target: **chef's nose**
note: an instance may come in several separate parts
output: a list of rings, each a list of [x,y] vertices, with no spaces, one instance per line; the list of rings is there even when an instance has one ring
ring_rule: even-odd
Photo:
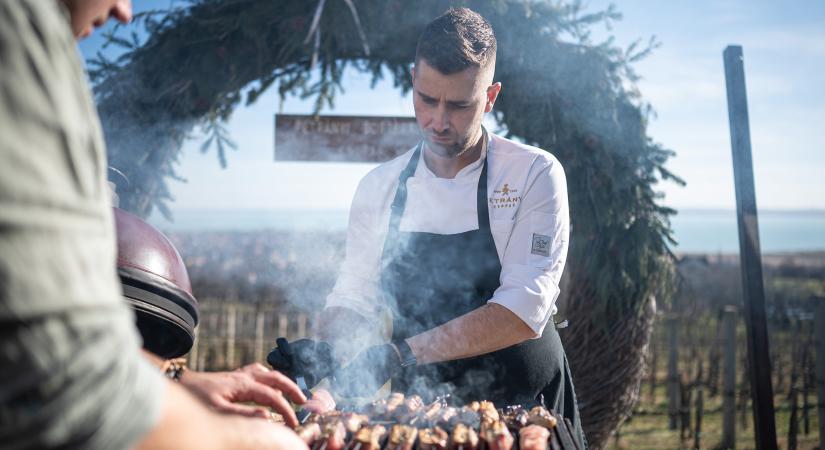
[[[442,133],[448,130],[449,126],[449,116],[445,107],[441,106],[435,109],[433,117],[432,126],[433,130],[437,133]]]

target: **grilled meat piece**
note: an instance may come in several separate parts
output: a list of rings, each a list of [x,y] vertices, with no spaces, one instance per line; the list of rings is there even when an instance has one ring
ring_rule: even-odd
[[[349,412],[342,415],[342,421],[345,428],[347,432],[353,434],[357,432],[361,429],[362,425],[367,423],[369,419],[366,415]]]
[[[503,421],[497,420],[499,421],[489,422],[482,421],[481,430],[481,436],[485,443],[488,450],[511,450],[515,441],[512,435]]]
[[[453,429],[449,449],[452,450],[476,450],[478,447],[479,439],[477,434],[473,428],[463,423],[457,423]]]
[[[320,425],[316,422],[313,422],[302,425],[299,425],[295,430],[295,432],[305,443],[309,445],[316,441],[320,437],[321,433]]]
[[[550,436],[550,431],[546,428],[539,425],[531,424],[519,430],[519,446],[520,450],[548,450],[548,440]]]
[[[316,440],[314,445],[312,446],[312,450],[343,450],[346,443],[346,437],[347,431],[340,417],[335,417],[330,420],[325,420],[320,437]]]
[[[406,425],[394,425],[391,429],[387,444],[384,450],[412,450],[417,438],[418,430],[412,426]]]
[[[482,422],[496,422],[500,420],[500,416],[493,403],[489,401],[479,401],[478,412],[480,413]]]
[[[510,430],[516,432],[528,424],[529,416],[529,412],[520,405],[516,405],[514,406],[509,406],[500,411],[501,418],[507,425]]]
[[[542,426],[546,428],[550,429],[554,428],[557,424],[557,419],[551,415],[549,411],[545,408],[541,406],[536,406],[531,409],[528,418],[528,423]]]
[[[418,446],[419,450],[446,450],[449,437],[448,433],[439,427],[432,428],[426,428],[418,430],[419,444]]]
[[[376,425],[372,426],[366,425],[359,430],[347,448],[347,450],[380,450],[383,439],[387,433],[386,428],[382,425]]]

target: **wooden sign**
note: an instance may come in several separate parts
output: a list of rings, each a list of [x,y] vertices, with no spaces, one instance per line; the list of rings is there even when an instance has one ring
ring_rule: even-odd
[[[274,157],[276,161],[296,161],[385,162],[408,151],[420,141],[421,135],[414,117],[359,116],[324,116],[275,114],[275,150]]]

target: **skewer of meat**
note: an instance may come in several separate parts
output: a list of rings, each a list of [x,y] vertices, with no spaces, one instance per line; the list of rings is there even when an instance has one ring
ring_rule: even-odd
[[[371,426],[367,425],[358,430],[358,431],[348,447],[347,450],[381,450],[381,442],[387,433],[386,428],[382,425],[375,425]]]
[[[341,418],[343,424],[347,432],[351,434],[355,434],[361,429],[362,425],[367,423],[369,419],[366,415],[349,412],[343,414]]]
[[[390,415],[389,419],[401,423],[408,423],[424,408],[424,404],[420,396],[416,395],[412,395],[403,399],[403,403],[394,409]]]
[[[295,429],[295,433],[309,446],[319,438],[321,434],[321,430],[320,426],[317,422],[305,423],[307,424],[300,425]]]
[[[392,427],[385,450],[412,450],[417,438],[418,430],[412,426],[396,424]]]
[[[516,405],[514,406],[509,406],[500,413],[502,419],[507,425],[509,429],[515,432],[528,425],[529,421],[529,412],[520,405]]]
[[[463,406],[459,412],[457,417],[455,418],[455,422],[464,424],[469,427],[474,429],[478,428],[481,420],[481,416],[476,408],[474,411],[470,406]]]
[[[388,396],[387,401],[387,412],[391,414],[399,407],[403,405],[405,401],[405,397],[404,394],[395,392],[397,393],[392,393]]]
[[[458,418],[459,414],[459,410],[454,407],[443,407],[439,412],[435,421],[437,425],[443,428],[452,429],[456,422]]]
[[[311,448],[314,450],[343,450],[345,446],[347,431],[340,417],[335,417],[325,421],[320,435]]]
[[[555,428],[558,422],[556,418],[545,408],[541,406],[536,406],[531,409],[528,418],[528,423],[542,426],[549,429]]]
[[[515,441],[515,440],[504,422],[499,420],[500,421],[488,422],[482,422],[481,431],[481,436],[486,445],[486,449],[491,450],[511,450]]]
[[[478,411],[480,413],[482,422],[496,422],[500,420],[500,416],[493,403],[487,400],[479,402]]]
[[[418,446],[419,450],[446,450],[449,437],[448,433],[439,427],[432,428],[426,428],[418,430],[419,444]]]
[[[449,450],[478,450],[479,439],[477,434],[473,428],[463,423],[458,422],[453,429]]]
[[[548,450],[548,441],[550,437],[550,433],[549,429],[539,425],[531,424],[526,426],[519,431],[519,446],[520,450]]]
[[[421,427],[429,427],[434,425],[437,418],[443,407],[446,407],[445,401],[441,397],[425,407],[419,410],[417,415],[410,420],[410,425],[415,425]]]

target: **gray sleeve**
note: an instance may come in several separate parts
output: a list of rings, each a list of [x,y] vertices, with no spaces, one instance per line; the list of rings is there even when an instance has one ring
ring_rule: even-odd
[[[106,159],[100,126],[67,20],[57,0],[2,0],[0,10],[0,449],[47,449],[51,448],[116,449],[132,447],[158,420],[164,387],[161,375],[142,358],[133,315],[121,297],[115,266],[116,251],[111,207],[105,183]]]

